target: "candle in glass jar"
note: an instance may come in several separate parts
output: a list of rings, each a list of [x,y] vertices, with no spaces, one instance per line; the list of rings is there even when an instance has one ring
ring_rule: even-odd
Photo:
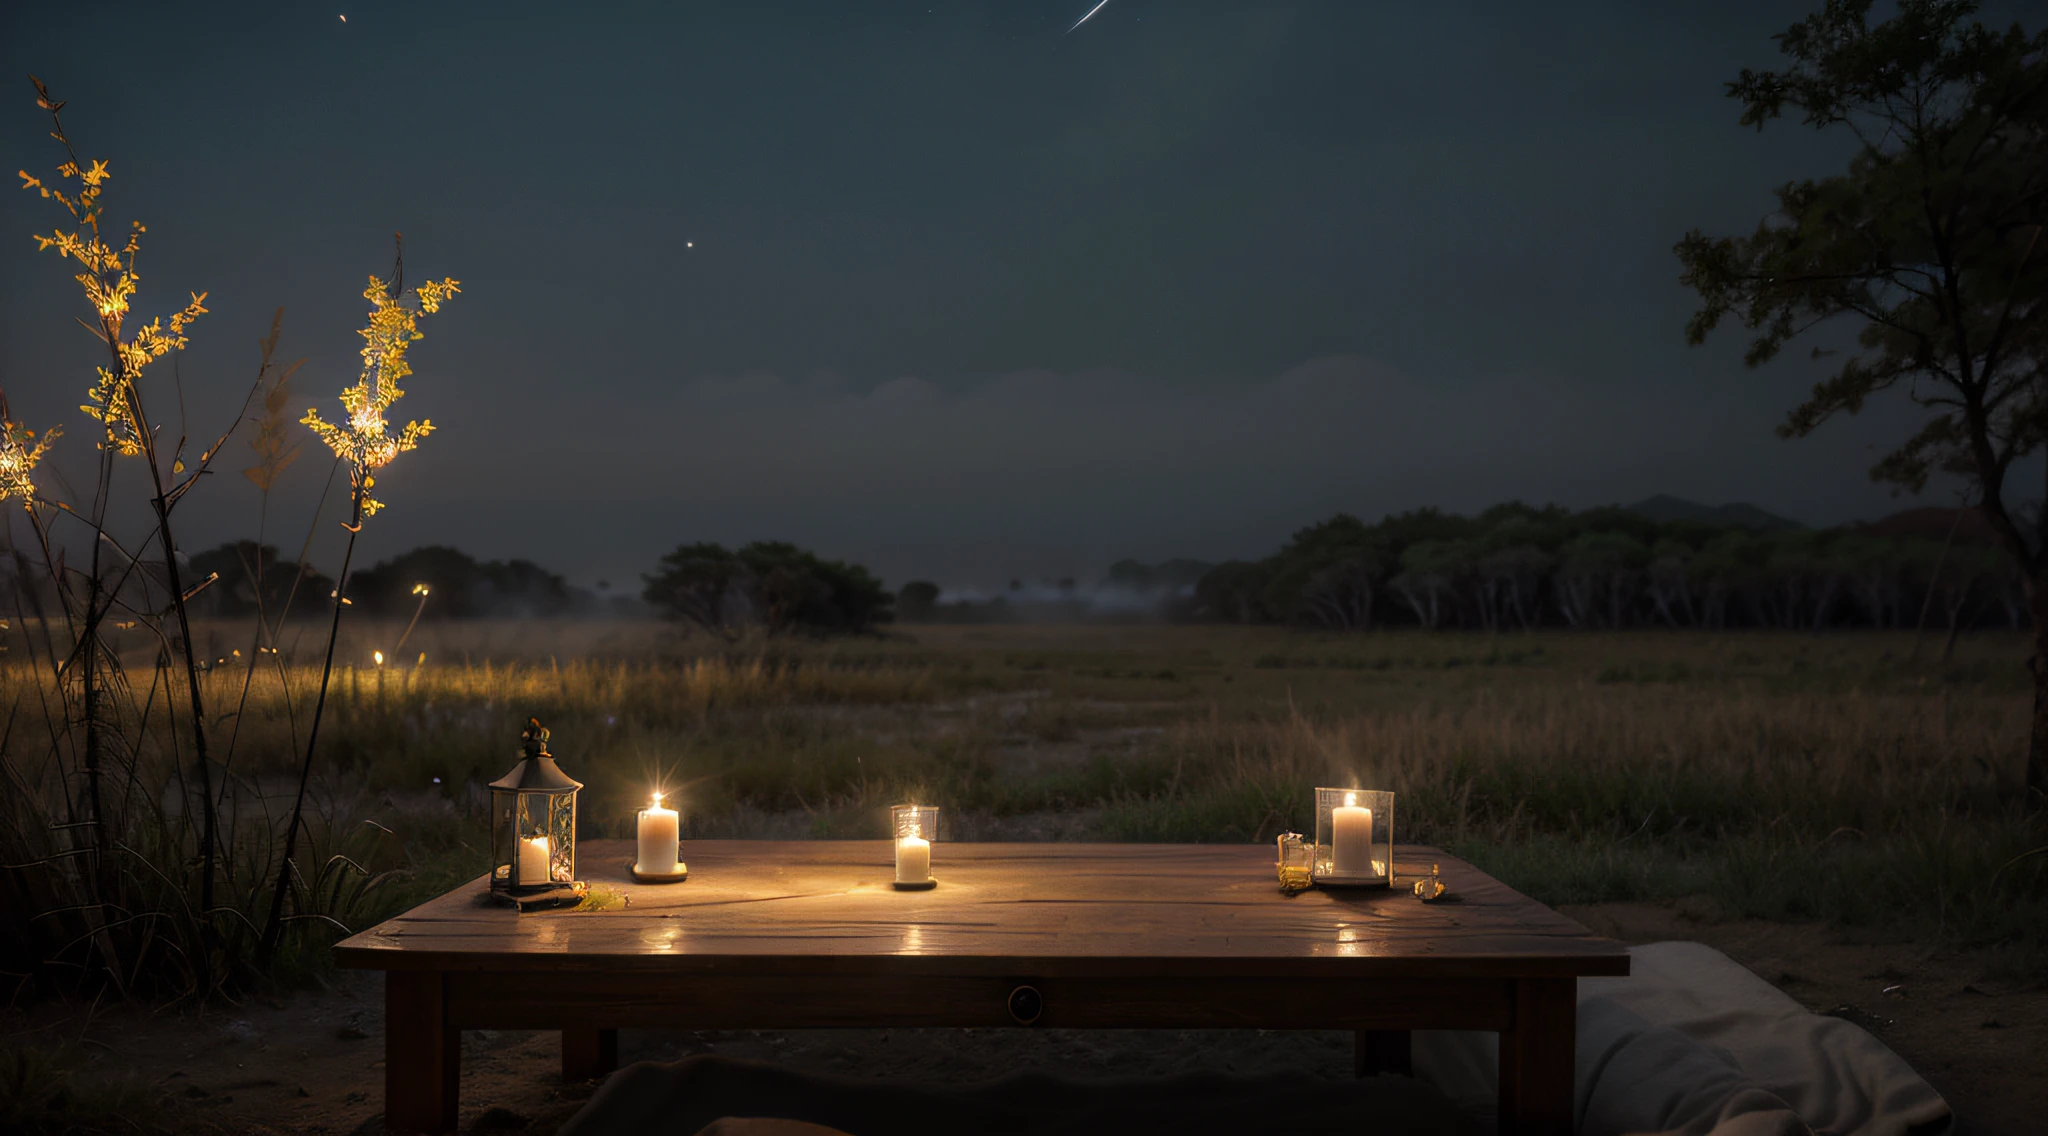
[[[918,834],[918,830],[914,829],[896,841],[896,871],[895,882],[901,884],[923,884],[930,878],[931,843]]]
[[[643,874],[674,874],[679,858],[679,816],[676,811],[662,807],[663,793],[654,793],[650,807],[640,812],[637,827],[637,871]]]
[[[1373,816],[1370,808],[1355,806],[1356,794],[1346,794],[1344,805],[1333,808],[1331,814],[1333,858],[1332,870],[1338,874],[1373,874]]]
[[[551,882],[550,861],[551,846],[549,837],[543,835],[519,840],[517,874],[518,883],[523,886]]]

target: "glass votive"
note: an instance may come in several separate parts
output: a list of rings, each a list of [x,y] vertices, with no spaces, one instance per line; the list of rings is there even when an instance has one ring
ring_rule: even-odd
[[[1276,868],[1279,881],[1283,888],[1290,891],[1298,891],[1310,887],[1313,858],[1313,846],[1309,844],[1302,834],[1289,832],[1280,834],[1277,838]]]
[[[935,885],[930,873],[933,843],[937,840],[939,809],[931,806],[913,805],[899,805],[891,807],[891,829],[894,840],[895,866],[895,886],[899,888],[924,888]]]
[[[1392,880],[1392,864],[1394,793],[1381,791],[1318,787],[1316,791],[1316,838],[1313,856],[1312,878],[1316,884],[1332,886],[1389,886]]]

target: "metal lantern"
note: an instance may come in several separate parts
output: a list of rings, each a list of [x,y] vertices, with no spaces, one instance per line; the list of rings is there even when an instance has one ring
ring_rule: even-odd
[[[510,901],[525,901],[573,890],[575,881],[576,795],[582,785],[562,772],[547,748],[550,731],[531,717],[522,735],[523,756],[508,774],[491,784],[493,867],[489,889],[494,896]]]
[[[1318,886],[1390,887],[1393,876],[1393,830],[1394,794],[1390,792],[1350,789],[1316,788],[1316,830],[1312,876]]]

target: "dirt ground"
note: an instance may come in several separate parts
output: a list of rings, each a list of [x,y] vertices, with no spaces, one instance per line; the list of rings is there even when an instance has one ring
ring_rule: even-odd
[[[1605,904],[1564,909],[1592,929],[1632,943],[1694,938],[1722,950],[1817,1011],[1837,1014],[1863,1025],[1905,1058],[1947,1097],[1969,1133],[2036,1133],[2048,1104],[2048,990],[2018,972],[1997,952],[1939,952],[1920,947],[1856,943],[1819,925],[1717,920],[1695,903]],[[0,1015],[0,1035],[13,1042],[77,1042],[98,1076],[130,1079],[155,1090],[163,1119],[190,1132],[373,1134],[382,1132],[382,986],[377,976],[343,974],[326,990],[178,1015],[121,1008],[92,1014],[49,1005]],[[1162,1076],[1196,1067],[1246,1074],[1292,1071],[1337,1079],[1351,1076],[1350,1036],[1336,1033],[1216,1031],[863,1030],[768,1032],[625,1031],[621,1061],[668,1060],[705,1052],[783,1062],[795,1068],[855,1076],[955,1082],[990,1078],[1029,1068],[1077,1078]],[[464,1035],[462,1128],[551,1134],[596,1086],[561,1082],[557,1034],[475,1030]]]

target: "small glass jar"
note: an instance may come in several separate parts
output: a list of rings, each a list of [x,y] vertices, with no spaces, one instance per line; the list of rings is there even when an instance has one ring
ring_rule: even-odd
[[[1284,890],[1297,891],[1308,888],[1312,883],[1313,846],[1307,842],[1302,834],[1289,832],[1278,835],[1276,866],[1279,881]]]
[[[894,841],[895,863],[895,886],[904,889],[932,887],[935,881],[931,878],[932,847],[937,837],[940,810],[935,806],[899,805],[891,808],[891,829]]]
[[[1388,886],[1392,883],[1394,793],[1381,791],[1325,788],[1316,788],[1317,823],[1312,876],[1315,884],[1329,886]]]

